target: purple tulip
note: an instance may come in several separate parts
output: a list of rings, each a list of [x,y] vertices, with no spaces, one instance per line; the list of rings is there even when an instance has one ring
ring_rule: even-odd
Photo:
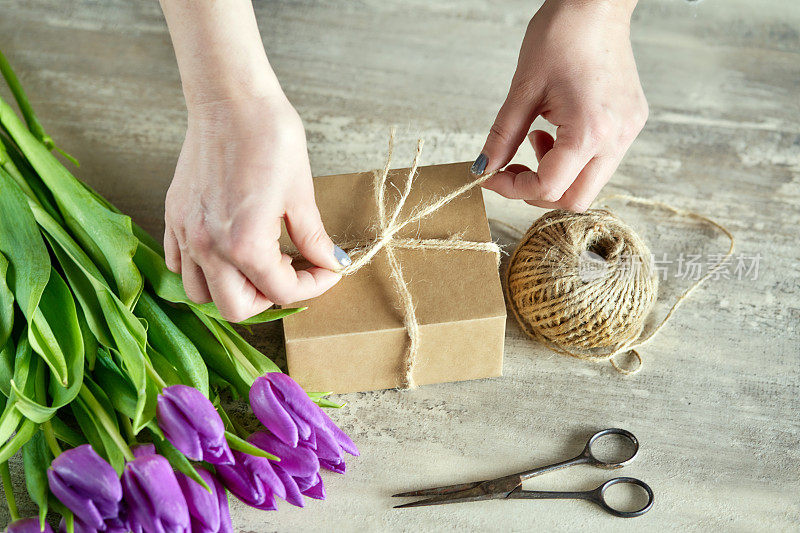
[[[257,417],[268,430],[284,443],[291,447],[296,447],[300,441],[308,443],[318,451],[318,457],[341,462],[343,451],[355,456],[359,453],[354,443],[308,396],[302,388],[289,376],[279,372],[272,372],[256,379],[250,391],[250,401],[253,411]]]
[[[286,489],[282,481],[275,471],[271,463],[268,459],[247,454],[234,450],[235,465],[220,465],[216,467],[217,474],[227,489],[243,502],[258,509],[271,510],[276,509],[274,496],[286,499]]]
[[[264,430],[250,435],[248,441],[252,444],[279,457],[281,462],[272,461],[273,469],[284,485],[287,495],[286,500],[295,506],[303,507],[302,494],[319,499],[324,499],[324,489],[319,473],[320,462],[314,449],[307,441],[300,441],[297,447],[290,447],[271,433]]]
[[[6,533],[53,533],[51,526],[45,522],[43,531],[41,528],[40,521],[38,518],[27,518],[23,519],[19,519],[9,524],[6,530]]]
[[[197,472],[209,486],[213,492],[210,493],[198,483],[184,474],[178,472],[177,479],[188,506],[188,510],[191,517],[191,532],[196,533],[232,533],[233,531],[225,489],[220,482],[207,469],[196,467]]]
[[[165,458],[159,455],[143,455],[127,463],[122,476],[122,484],[125,503],[129,511],[128,518],[130,529],[136,532],[141,531],[148,533],[190,533],[191,525],[187,504],[171,466]]]
[[[106,519],[116,518],[119,512],[119,503],[123,494],[119,478],[115,470],[93,450],[91,446],[86,444],[63,452],[53,460],[47,471],[47,475],[51,492],[69,509],[74,513],[75,517],[88,527],[98,529],[104,529]]]
[[[97,533],[101,531],[105,533],[128,533],[131,529],[122,521],[118,519],[113,519],[106,521],[104,529],[100,530],[86,525],[75,517],[74,522],[74,533]],[[59,525],[59,533],[67,533],[66,521],[62,518]]]
[[[224,435],[224,424],[211,402],[197,389],[183,385],[174,385],[163,389],[158,398],[157,416],[159,425],[168,440],[189,459],[196,461],[204,461],[214,464],[233,464],[233,457]]]

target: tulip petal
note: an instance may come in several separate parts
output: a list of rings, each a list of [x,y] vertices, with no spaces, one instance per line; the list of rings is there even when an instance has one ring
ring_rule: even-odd
[[[218,476],[229,491],[240,500],[249,505],[254,506],[264,502],[266,498],[266,492],[262,483],[254,478],[251,473],[244,468],[242,464],[238,463],[234,465],[221,465],[215,468]]]
[[[249,468],[251,468],[255,476],[263,482],[265,486],[272,490],[271,492],[282,499],[286,499],[286,490],[282,482],[275,472],[270,461],[265,458],[252,456],[248,456],[245,460],[246,463],[250,463]]]
[[[314,499],[325,500],[326,495],[323,482],[320,475],[318,473],[315,478],[317,482],[309,488],[302,491],[304,495]]]
[[[281,395],[283,400],[294,412],[302,417],[310,424],[315,427],[323,425],[322,411],[320,407],[312,401],[304,390],[288,375],[278,372],[266,373],[265,377]]]
[[[249,397],[252,410],[261,423],[281,440],[291,446],[296,446],[299,440],[297,425],[276,396],[270,383],[265,377],[258,377],[254,382],[250,390]]]
[[[131,517],[148,532],[189,532],[190,520],[186,502],[171,466],[165,458],[159,455],[140,457],[126,464],[122,479],[125,498]]]
[[[103,524],[97,525],[99,520],[116,516],[122,495],[122,489],[119,478],[113,467],[97,454],[90,445],[86,444],[63,452],[53,460],[48,471],[48,478],[51,482],[51,489],[61,501],[88,525],[99,528]],[[91,505],[86,505],[85,500],[91,501]],[[54,490],[52,483],[57,480]],[[72,500],[72,504],[66,503]]]
[[[299,477],[295,476],[294,479],[300,491],[302,492],[310,488],[317,483],[318,477],[318,472],[310,476],[303,477]]]
[[[252,444],[262,449],[275,455],[281,459],[279,463],[273,463],[292,476],[300,476],[300,477],[312,475],[319,470],[319,463],[316,453],[310,448],[301,442],[297,447],[290,447],[271,433],[264,431],[260,431],[250,435],[247,440]]]
[[[327,429],[321,428],[316,428],[315,433],[317,442],[316,453],[320,459],[325,459],[329,461],[338,462],[343,459],[343,455],[342,448],[331,433]]]
[[[276,466],[274,469],[275,473],[279,478],[285,487],[286,496],[284,499],[289,503],[298,507],[304,507],[304,501],[301,493],[294,479],[280,467]]]
[[[320,465],[321,467],[336,473],[344,474],[346,469],[346,465],[344,460],[337,462],[320,459]]]
[[[6,530],[6,533],[40,533],[40,522],[38,518],[27,518],[23,519],[19,519],[9,524]],[[45,523],[44,533],[54,533],[49,523]]]
[[[188,458],[195,461],[199,461],[203,459],[202,447],[198,433],[194,429],[189,419],[170,398],[162,394],[158,397],[157,414],[158,424],[168,441],[171,443]]]
[[[343,450],[353,456],[359,456],[359,452],[355,444],[347,434],[333,422],[331,418],[323,410],[322,414],[325,420],[324,425],[332,434]]]
[[[217,484],[217,489],[218,507],[220,511],[220,526],[217,533],[233,533],[232,521],[229,508],[229,504],[227,494],[224,488],[218,480],[216,480]]]
[[[149,456],[156,454],[155,444],[150,443],[136,445],[131,447],[131,450],[136,458]]]
[[[220,512],[218,494],[219,490],[224,490],[219,483],[207,469],[197,467],[196,470],[198,474],[208,485],[211,489],[211,494],[198,483],[184,474],[180,473],[176,475],[177,480],[187,504],[188,510],[191,516],[193,531],[208,531],[216,533],[220,527]]]
[[[50,468],[47,472],[48,481],[51,492],[69,509],[87,525],[96,529],[101,529],[104,525],[104,520],[93,501],[65,483],[57,472]]]

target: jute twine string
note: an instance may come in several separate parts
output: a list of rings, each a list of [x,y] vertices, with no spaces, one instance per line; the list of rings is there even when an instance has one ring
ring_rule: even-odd
[[[590,361],[607,361],[622,374],[634,374],[642,368],[643,361],[637,349],[648,343],[666,324],[689,295],[718,271],[733,253],[734,237],[727,228],[700,214],[680,209],[661,202],[625,195],[614,195],[605,198],[600,202],[617,199],[644,206],[658,207],[678,215],[698,220],[719,230],[731,240],[728,251],[714,266],[681,294],[658,325],[643,335],[646,320],[657,298],[658,282],[647,246],[634,230],[607,209],[592,209],[583,214],[558,210],[550,211],[538,219],[524,235],[513,254],[506,275],[506,290],[509,307],[525,333],[558,353]],[[614,361],[615,356],[628,350],[638,363],[633,369],[623,368]],[[518,228],[501,223],[522,234]],[[586,265],[597,267],[587,272]]]
[[[408,335],[408,341],[403,360],[401,388],[415,388],[414,369],[420,344],[420,327],[416,315],[414,302],[395,252],[397,249],[463,251],[469,250],[494,253],[499,264],[501,249],[495,242],[478,242],[465,240],[458,234],[445,239],[396,238],[397,233],[406,227],[427,217],[456,198],[477,187],[491,177],[493,173],[483,175],[426,205],[415,208],[407,218],[401,220],[400,215],[410,193],[422,153],[423,139],[418,141],[413,164],[407,176],[393,209],[387,207],[386,195],[394,142],[394,127],[390,133],[386,163],[382,171],[375,171],[373,184],[378,216],[374,239],[368,242],[353,242],[339,243],[339,247],[348,250],[353,262],[339,272],[345,276],[353,274],[371,262],[378,252],[383,251],[387,257],[393,282],[401,303],[404,326]]]

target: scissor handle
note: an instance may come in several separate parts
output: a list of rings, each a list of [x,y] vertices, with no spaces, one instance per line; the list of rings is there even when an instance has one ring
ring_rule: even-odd
[[[593,501],[602,507],[608,512],[616,516],[626,518],[637,517],[642,515],[651,509],[654,501],[654,495],[652,489],[644,482],[638,479],[629,477],[617,477],[607,481],[591,492]],[[607,489],[616,484],[631,484],[641,487],[647,494],[648,500],[640,509],[632,511],[626,511],[615,508],[608,503],[605,496]]]
[[[639,445],[638,439],[630,432],[626,430],[618,428],[608,428],[597,432],[590,437],[580,457],[584,458],[588,463],[606,469],[613,469],[620,468],[632,462],[638,453]],[[592,447],[600,440],[607,435],[619,435],[623,437],[631,443],[633,448],[629,456],[617,461],[603,461],[593,454]],[[627,478],[617,478],[620,479],[629,479]]]

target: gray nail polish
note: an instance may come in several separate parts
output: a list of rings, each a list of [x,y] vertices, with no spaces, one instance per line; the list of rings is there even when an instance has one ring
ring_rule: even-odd
[[[339,263],[342,267],[346,267],[350,265],[352,261],[348,254],[341,248],[337,245],[334,244],[333,252],[334,256]]]
[[[471,173],[475,175],[479,175],[483,174],[486,168],[488,161],[488,157],[482,152],[477,158],[471,167]]]

